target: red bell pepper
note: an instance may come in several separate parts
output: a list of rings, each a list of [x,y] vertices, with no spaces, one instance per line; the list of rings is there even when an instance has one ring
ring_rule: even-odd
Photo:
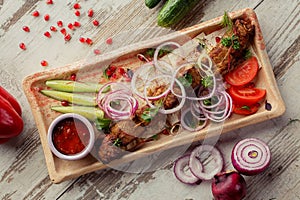
[[[21,116],[22,112],[20,104],[18,103],[16,99],[3,88],[0,85],[0,144],[8,141],[9,139],[18,135],[22,132],[24,124]]]

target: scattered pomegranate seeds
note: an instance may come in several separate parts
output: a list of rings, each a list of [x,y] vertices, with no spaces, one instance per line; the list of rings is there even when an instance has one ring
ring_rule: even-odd
[[[76,10],[75,13],[76,16],[80,16],[81,14],[79,10]]]
[[[37,17],[40,15],[38,11],[34,11],[32,14],[32,16]]]
[[[70,34],[66,34],[64,38],[65,41],[67,41],[71,40],[71,35]]]
[[[51,37],[51,35],[49,31],[47,31],[44,33],[44,37],[45,36],[49,38]]]
[[[73,81],[77,80],[76,79],[76,74],[71,74],[70,79]]]
[[[81,7],[79,3],[75,3],[73,6],[74,9],[80,9]]]
[[[101,52],[99,49],[94,49],[94,54],[98,55],[102,53]]]
[[[88,11],[88,15],[89,17],[93,17],[94,13],[93,9],[89,9]]]
[[[52,26],[50,26],[50,30],[54,32],[58,31],[57,30],[56,27]]]
[[[69,102],[64,100],[62,102],[61,100],[61,105],[64,106],[68,106],[69,104]]]
[[[93,43],[92,39],[88,38],[86,38],[85,42],[90,45],[94,44]]]
[[[49,14],[45,14],[44,16],[44,20],[47,21],[49,21],[50,17],[50,15]]]
[[[76,21],[72,24],[76,27],[80,27],[81,26],[80,22]]]
[[[26,45],[24,43],[20,43],[19,46],[22,50],[26,50]]]
[[[215,37],[216,43],[220,43],[221,39],[220,37],[216,37],[216,39]]]
[[[71,23],[69,23],[68,26],[69,29],[74,30],[74,25]]]
[[[111,45],[113,41],[112,42],[112,38],[107,38],[106,43],[107,44]]]
[[[67,33],[65,28],[63,28],[59,31],[64,35],[68,34]]]
[[[87,40],[83,37],[80,37],[79,40],[81,43],[85,43],[86,41]]]
[[[27,26],[23,26],[22,29],[26,32],[30,32],[30,28]]]
[[[99,21],[95,19],[94,21],[93,19],[93,22],[94,26],[99,26]]]
[[[57,22],[58,27],[63,27],[63,22],[60,20],[58,21]]]
[[[46,4],[53,4],[53,0],[46,0]]]
[[[41,63],[41,65],[45,67],[48,66],[48,62],[46,60],[42,60]]]

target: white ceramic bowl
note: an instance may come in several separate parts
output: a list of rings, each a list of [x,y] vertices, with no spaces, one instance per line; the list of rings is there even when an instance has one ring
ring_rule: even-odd
[[[82,116],[78,114],[72,113],[66,113],[68,114],[63,114],[59,116],[55,119],[53,121],[50,125],[48,130],[48,134],[47,137],[49,146],[54,155],[55,155],[59,158],[67,160],[76,160],[81,159],[88,155],[92,149],[94,145],[95,139],[95,135],[93,127],[89,120]],[[57,150],[53,142],[53,130],[58,123],[68,118],[73,118],[79,120],[85,124],[89,131],[89,141],[85,148],[80,152],[76,154],[66,155]]]

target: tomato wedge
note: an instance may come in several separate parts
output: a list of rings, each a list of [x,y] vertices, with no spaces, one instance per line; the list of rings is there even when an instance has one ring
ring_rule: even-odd
[[[259,69],[258,62],[256,57],[252,57],[250,58],[239,65],[233,70],[225,75],[225,78],[226,82],[233,86],[241,86],[245,85],[253,80],[257,74]]]
[[[245,87],[241,88],[235,87],[230,87],[228,91],[228,92],[232,98],[235,103],[241,105],[252,105],[259,102],[260,101],[265,98],[266,94],[266,90],[252,87]]]
[[[253,114],[257,112],[260,106],[260,104],[259,103],[255,103],[255,104],[249,106],[245,106],[237,105],[233,104],[233,113],[241,115],[249,115]]]

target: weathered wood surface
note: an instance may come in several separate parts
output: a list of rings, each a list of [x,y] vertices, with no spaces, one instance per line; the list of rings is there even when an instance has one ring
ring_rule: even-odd
[[[195,199],[212,199],[209,182],[194,186],[186,186],[177,181],[173,176],[171,163],[156,171],[143,174],[135,174],[125,173],[109,169],[85,175],[75,180],[67,181],[60,184],[52,184],[48,176],[45,160],[38,133],[27,101],[21,87],[22,79],[32,73],[45,70],[40,64],[41,60],[46,59],[49,63],[47,69],[63,66],[78,60],[87,59],[92,55],[93,47],[101,46],[107,37],[127,31],[137,29],[142,30],[151,27],[157,28],[150,32],[144,31],[138,36],[128,36],[127,43],[153,37],[171,31],[156,27],[156,16],[160,6],[152,10],[147,9],[142,0],[80,1],[82,7],[81,12],[83,13],[90,8],[94,9],[96,18],[100,21],[100,26],[96,28],[91,24],[91,20],[83,14],[78,19],[74,14],[73,5],[75,1],[54,1],[54,5],[46,5],[45,1],[33,0],[24,1],[20,0],[11,1],[5,0],[0,1],[0,42],[1,46],[0,63],[0,84],[12,93],[22,103],[25,126],[23,133],[18,137],[5,144],[0,146],[1,159],[0,164],[0,198],[5,199],[106,199],[110,200],[123,199]],[[269,144],[273,155],[273,159],[270,168],[263,174],[253,177],[247,177],[248,189],[247,199],[252,200],[286,199],[291,200],[300,199],[300,159],[300,131],[300,108],[299,104],[300,94],[300,63],[299,58],[300,40],[300,4],[299,0],[265,0],[243,1],[201,0],[187,19],[171,29],[178,30],[224,14],[224,10],[232,11],[247,7],[253,8],[257,14],[266,43],[266,47],[271,61],[278,84],[287,108],[286,113],[281,117],[231,132],[221,137],[218,144],[225,158],[227,168],[232,169],[230,162],[230,152],[234,144],[242,138],[251,137],[261,138]],[[77,20],[82,23],[82,27],[72,33],[72,40],[66,44],[59,32],[53,34],[51,39],[46,38],[43,34],[53,24],[61,18],[65,23]],[[92,47],[83,45],[77,40],[79,36],[92,37],[95,43]],[[35,19],[30,15],[36,9],[40,11],[41,16]],[[31,33],[25,33],[21,28],[25,25],[31,26]],[[20,42],[25,42],[28,50],[22,51],[18,46]],[[42,16],[47,13],[52,17],[48,23],[44,21]],[[113,50],[105,47],[102,52]]]

